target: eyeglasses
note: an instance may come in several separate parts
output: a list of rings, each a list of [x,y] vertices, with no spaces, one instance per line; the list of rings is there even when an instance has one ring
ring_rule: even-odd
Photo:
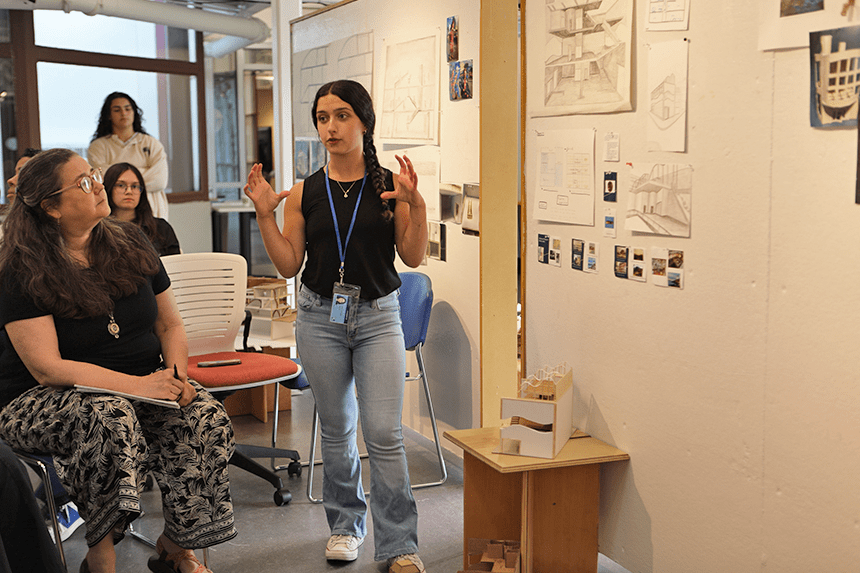
[[[134,183],[129,185],[124,182],[116,182],[114,185],[114,189],[118,190],[124,193],[126,190],[130,190],[134,194],[140,193],[141,189],[139,183]]]
[[[96,183],[103,184],[103,177],[100,168],[96,168],[91,170],[90,174],[83,176],[80,180],[73,184],[56,191],[46,197],[46,198],[60,193],[72,187],[77,186],[86,194],[92,193]]]

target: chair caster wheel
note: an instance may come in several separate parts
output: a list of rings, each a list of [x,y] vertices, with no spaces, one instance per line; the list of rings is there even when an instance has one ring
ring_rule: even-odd
[[[300,462],[296,461],[292,461],[288,466],[287,470],[288,472],[288,476],[293,477],[291,476],[301,477],[302,473],[302,467]]]
[[[274,494],[274,503],[278,506],[282,506],[289,503],[291,501],[292,497],[291,493],[285,489],[277,489]]]

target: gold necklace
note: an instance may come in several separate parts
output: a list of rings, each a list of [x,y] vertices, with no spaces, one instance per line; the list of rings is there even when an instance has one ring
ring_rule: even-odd
[[[348,194],[351,190],[357,181],[353,181],[353,183],[345,190],[339,181],[336,181],[336,182],[340,188],[343,193],[343,198],[348,198]]]

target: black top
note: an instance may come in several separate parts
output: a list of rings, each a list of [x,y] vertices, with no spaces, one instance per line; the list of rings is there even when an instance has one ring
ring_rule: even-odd
[[[352,234],[345,253],[344,282],[361,286],[361,299],[371,300],[384,296],[399,288],[401,283],[394,266],[395,249],[394,220],[384,221],[383,216],[383,207],[368,174]],[[303,284],[318,295],[331,298],[334,283],[339,280],[340,259],[328,196],[326,190],[324,168],[304,180],[301,208],[305,223],[307,261],[301,278]],[[345,198],[337,183],[332,180],[330,184],[341,236],[341,245],[345,242],[361,185],[360,179]],[[386,169],[385,188],[393,190],[393,174]],[[390,207],[393,213],[395,200],[389,200]],[[344,188],[348,188],[348,183],[342,183]]]
[[[161,218],[155,218],[157,233],[158,237],[154,243],[157,253],[161,256],[180,254],[180,249],[179,242],[171,225],[165,220]]]
[[[108,369],[132,375],[143,376],[156,370],[161,364],[161,344],[154,331],[158,310],[155,296],[165,291],[170,285],[170,279],[159,261],[160,271],[154,276],[147,277],[147,282],[134,294],[115,301],[114,319],[120,329],[118,339],[108,332],[109,317],[105,315],[91,318],[79,319],[53,317],[56,329],[60,354],[65,359],[95,364]],[[0,297],[0,326],[5,327],[0,334],[3,349],[0,358],[0,409],[38,383],[23,363],[6,335],[5,325],[14,321],[48,315],[24,290],[18,281],[7,273],[3,280],[2,293]]]

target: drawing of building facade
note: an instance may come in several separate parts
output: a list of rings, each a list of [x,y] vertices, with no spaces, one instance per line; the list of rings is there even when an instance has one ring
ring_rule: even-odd
[[[628,230],[673,236],[688,236],[691,217],[692,169],[690,165],[655,164],[648,173],[644,173],[634,180],[631,186],[626,225]]]
[[[627,46],[614,29],[623,19],[622,3],[617,0],[547,0],[547,33],[554,38],[545,61],[544,95],[546,106],[569,104],[572,100],[587,99],[594,101],[619,101],[624,98],[619,92],[619,76],[625,63]]]
[[[832,36],[823,34],[820,38],[821,51],[814,55],[816,63],[813,67],[817,116],[822,124],[841,123],[848,119],[856,119],[858,115],[858,88],[860,88],[860,48],[846,49],[846,42],[839,42],[837,51],[832,51]]]
[[[670,74],[656,87],[651,91],[651,99],[650,112],[657,125],[661,129],[666,129],[680,117],[684,110],[684,103],[681,99],[674,73]]]

